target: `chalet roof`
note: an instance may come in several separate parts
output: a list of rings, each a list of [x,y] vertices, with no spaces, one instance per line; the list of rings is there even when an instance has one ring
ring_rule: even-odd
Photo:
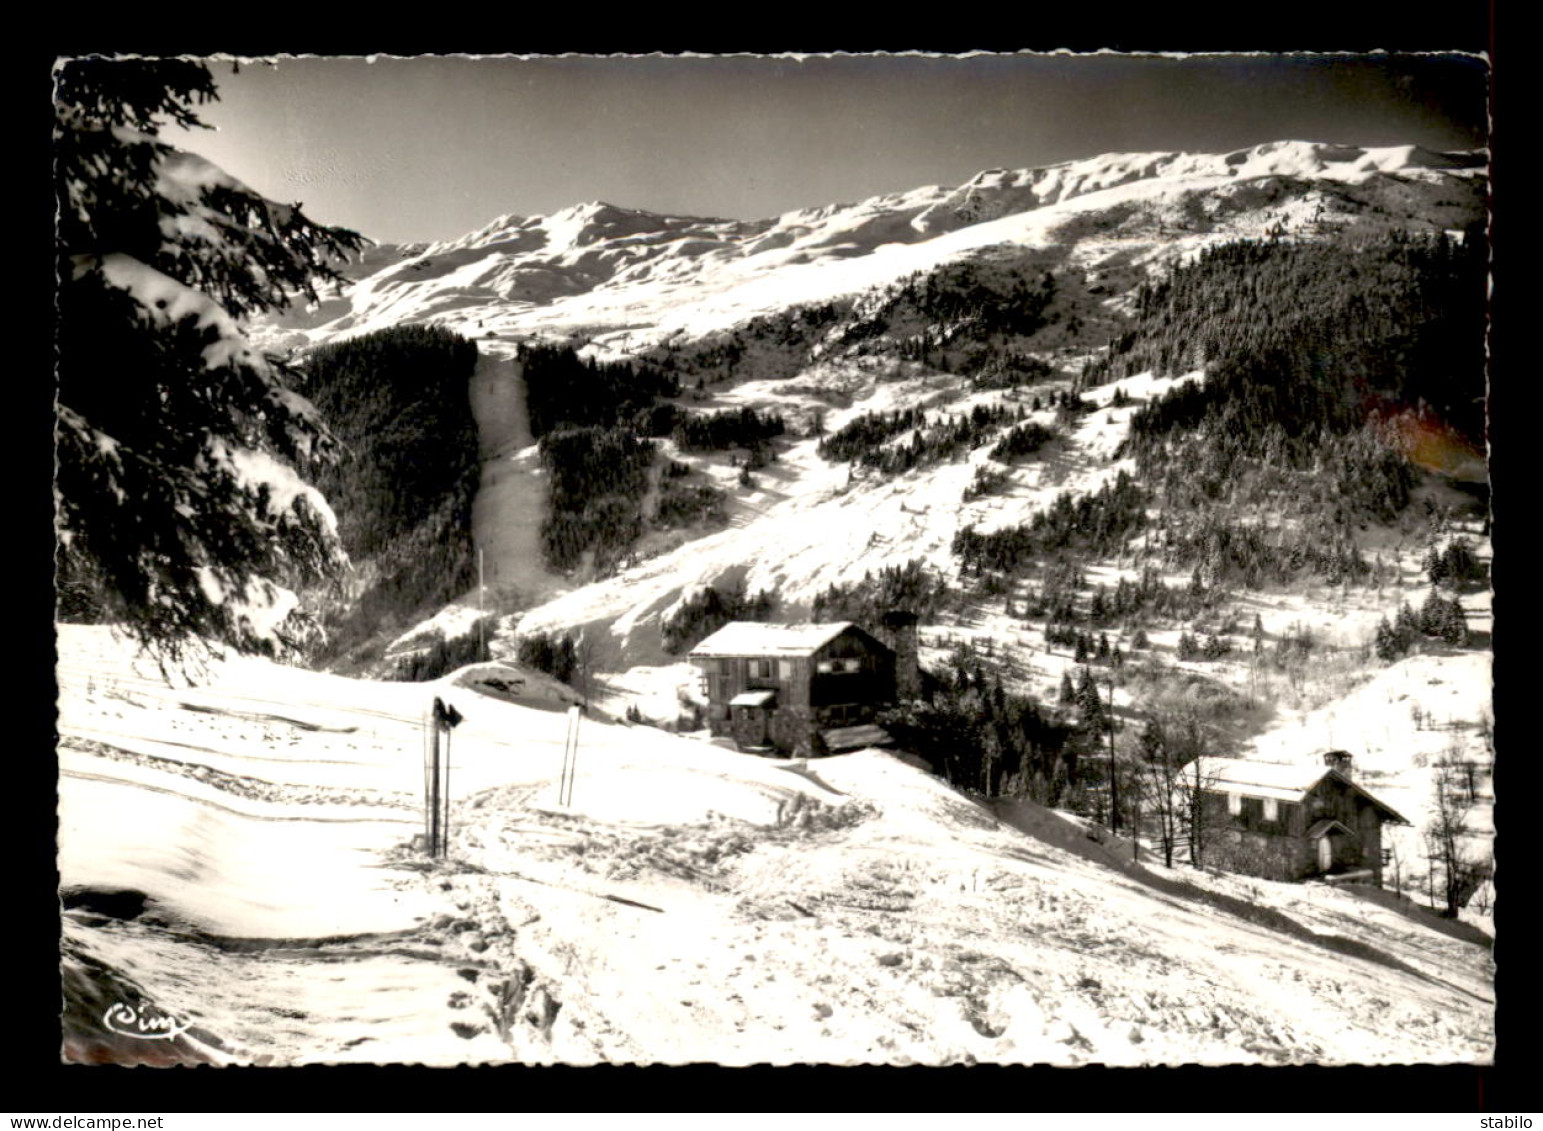
[[[1315,763],[1274,763],[1250,760],[1207,757],[1199,760],[1202,788],[1210,792],[1239,794],[1245,796],[1299,803],[1325,778],[1332,776],[1350,787],[1381,811],[1386,819],[1398,823],[1409,824],[1403,816],[1338,770],[1324,765],[1321,760]],[[1185,769],[1192,772],[1197,764],[1192,762]]]
[[[855,627],[851,621],[826,624],[778,624],[736,621],[726,625],[697,644],[688,655],[695,657],[808,657],[847,630]]]

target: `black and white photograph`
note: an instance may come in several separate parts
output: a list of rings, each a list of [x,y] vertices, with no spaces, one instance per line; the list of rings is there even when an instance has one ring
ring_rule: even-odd
[[[55,222],[54,586],[61,1062],[69,1065],[1486,1066],[1495,1063],[1495,741],[1489,419],[1491,64],[1480,52],[1105,52],[59,56],[52,67]]]

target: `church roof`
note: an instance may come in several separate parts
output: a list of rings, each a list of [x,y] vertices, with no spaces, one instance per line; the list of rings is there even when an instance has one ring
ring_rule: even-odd
[[[1404,824],[1410,823],[1403,816],[1337,769],[1318,763],[1275,763],[1241,759],[1206,757],[1198,760],[1202,788],[1208,791],[1300,803],[1325,778],[1334,777],[1361,795],[1381,812],[1386,820]],[[1186,770],[1193,774],[1197,763],[1191,763]]]

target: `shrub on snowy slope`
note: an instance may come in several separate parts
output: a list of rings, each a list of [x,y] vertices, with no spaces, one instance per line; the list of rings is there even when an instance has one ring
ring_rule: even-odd
[[[459,668],[489,659],[486,641],[493,628],[493,618],[483,618],[465,634],[447,639],[441,630],[433,632],[428,649],[401,658],[396,664],[394,678],[405,681],[422,682],[434,680]]]

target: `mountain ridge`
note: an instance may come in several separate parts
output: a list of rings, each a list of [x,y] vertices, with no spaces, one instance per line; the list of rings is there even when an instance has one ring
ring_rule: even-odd
[[[506,335],[609,340],[626,336],[626,345],[704,334],[797,301],[819,301],[857,293],[993,246],[1037,247],[1053,260],[1095,271],[1135,264],[1141,277],[1218,240],[1262,237],[1268,232],[1307,236],[1326,230],[1461,229],[1482,206],[1485,151],[1440,152],[1413,146],[1362,147],[1279,140],[1217,155],[1167,152],[1110,154],[1031,169],[981,171],[961,186],[933,185],[749,220],[672,215],[595,201],[570,206],[546,217],[510,213],[452,241],[373,248],[349,273],[354,282],[313,310],[276,319],[259,330],[263,345],[301,349],[341,334],[366,332],[407,320],[439,319],[471,336]]]

